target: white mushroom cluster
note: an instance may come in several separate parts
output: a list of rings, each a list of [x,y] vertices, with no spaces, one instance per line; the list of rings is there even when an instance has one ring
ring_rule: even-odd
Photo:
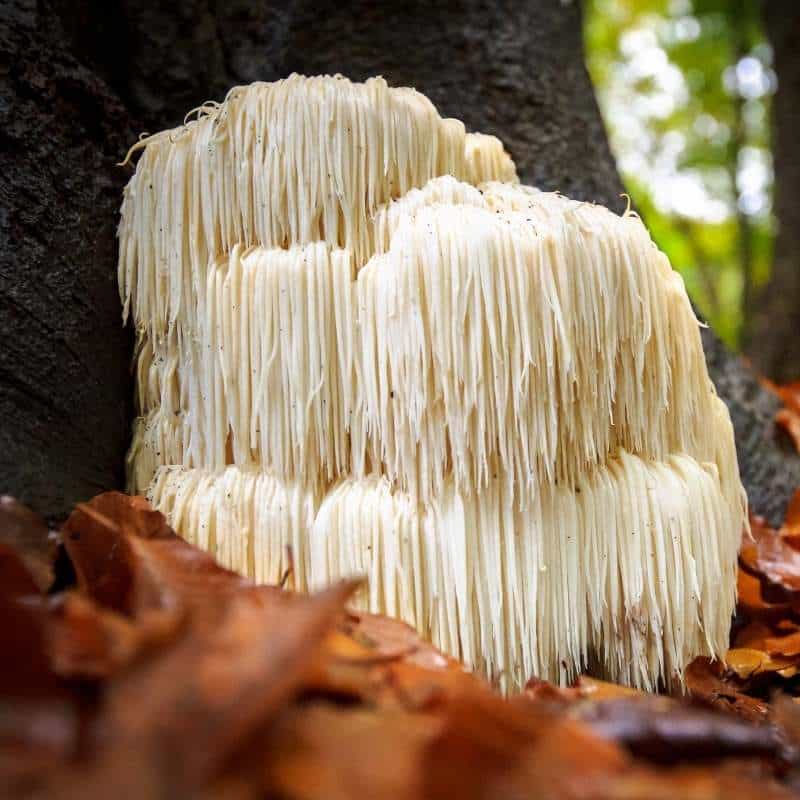
[[[442,118],[424,95],[374,79],[358,85],[341,77],[293,77],[235,88],[221,105],[204,105],[186,125],[145,139],[121,209],[119,277],[125,316],[131,315],[137,331],[137,416],[129,459],[129,490],[146,493],[185,538],[211,551],[226,565],[258,579],[307,590],[351,574],[368,578],[355,605],[404,618],[448,651],[510,690],[534,675],[563,682],[585,668],[642,688],[674,680],[693,656],[724,654],[735,597],[736,553],[746,514],[729,417],[707,374],[698,327],[681,280],[636,217],[519,185],[513,163],[497,138],[467,132],[460,121]]]

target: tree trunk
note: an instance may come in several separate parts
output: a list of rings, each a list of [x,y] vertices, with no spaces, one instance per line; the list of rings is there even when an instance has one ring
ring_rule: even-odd
[[[280,78],[294,70],[308,73],[341,72],[357,80],[380,73],[392,84],[413,85],[432,99],[442,113],[462,118],[468,127],[500,136],[516,160],[523,181],[621,209],[621,187],[582,56],[581,18],[577,2],[530,0],[514,2],[382,2],[271,2],[188,0],[179,4],[155,4],[141,0],[81,0],[75,3],[57,2],[64,34],[54,34],[60,52],[74,53],[96,76],[94,85],[104,98],[118,95],[135,121],[149,132],[180,123],[186,111],[209,99],[220,99],[233,84]],[[785,454],[776,441],[772,417],[778,402],[763,390],[745,367],[708,332],[704,338],[712,377],[730,406],[737,431],[744,479],[755,509],[778,519],[792,489],[800,484],[800,458]],[[72,480],[55,459],[39,460],[37,444],[23,424],[34,415],[23,391],[16,394],[6,418],[14,421],[15,461],[0,453],[2,486],[52,513],[63,512],[71,501],[103,487],[83,478],[67,492],[63,487]],[[119,140],[132,141],[126,115],[115,105],[113,115],[100,104],[91,115],[67,93],[60,92],[50,121],[59,136],[84,150],[67,161],[83,176],[94,174],[103,151],[119,158],[126,150]],[[96,274],[112,281],[115,257],[106,243],[94,259],[91,233],[113,218],[119,194],[99,205],[61,185],[53,185],[39,202],[53,214],[67,202],[75,205],[74,236],[86,236],[65,255],[61,243],[46,237],[44,250],[69,263],[76,284]],[[116,297],[97,296],[99,325],[82,339],[100,364],[125,363],[129,352],[113,322],[120,318]],[[102,446],[82,448],[76,473],[84,477],[101,468],[106,487],[116,484],[123,449],[118,430],[103,432]],[[30,303],[45,274],[24,248],[14,247],[2,275]],[[98,398],[79,397],[71,417],[88,420],[106,413],[114,418],[131,393],[123,380],[112,379]],[[71,331],[81,322],[84,306],[70,297],[60,304],[57,331]],[[49,378],[69,396],[76,378],[61,361],[63,353],[52,359]],[[34,385],[46,379],[44,368],[20,358],[10,375]],[[49,347],[47,334],[30,332],[26,352],[36,359]],[[55,22],[43,4],[28,12],[42,31]],[[18,216],[25,216],[26,200],[11,196],[3,199]],[[29,108],[30,122],[16,112],[17,124],[36,132],[36,114]],[[20,84],[11,100],[22,108],[26,88]],[[20,168],[27,175],[38,167],[33,158]],[[54,416],[49,423],[55,437],[62,421]],[[15,53],[24,62],[30,58],[23,45]],[[0,334],[7,331],[5,320],[0,320]]]
[[[800,139],[798,135],[800,119],[800,6],[793,0],[767,0],[764,4],[764,20],[774,53],[774,62],[778,80],[778,89],[773,101],[773,153],[775,169],[774,209],[778,224],[771,275],[767,285],[757,301],[751,336],[747,343],[748,354],[757,368],[775,381],[784,382],[800,379],[800,196]]]
[[[41,12],[35,0],[5,2],[0,13],[0,276],[0,493],[10,493],[48,515],[61,515],[73,505],[106,488],[121,485],[131,406],[130,333],[122,329],[114,265],[116,214],[125,177],[114,165],[134,134],[127,111],[107,86],[65,46],[57,15]]]

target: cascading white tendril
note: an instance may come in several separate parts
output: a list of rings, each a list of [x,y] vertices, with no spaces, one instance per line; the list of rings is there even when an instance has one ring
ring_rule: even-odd
[[[232,89],[223,104],[203,104],[183,127],[146,138],[131,149],[141,153],[121,206],[119,277],[123,314],[136,325],[137,418],[127,466],[130,491],[146,492],[181,534],[243,574],[305,590],[354,573],[367,575],[359,606],[401,617],[508,691],[534,675],[563,682],[585,667],[644,688],[674,680],[694,656],[723,654],[735,595],[736,550],[747,517],[729,415],[709,380],[695,318],[681,281],[637,217],[518,184],[514,163],[497,138],[468,132],[458,120],[442,119],[428,99],[411,89],[392,89],[379,77],[358,85],[340,77],[293,77]]]

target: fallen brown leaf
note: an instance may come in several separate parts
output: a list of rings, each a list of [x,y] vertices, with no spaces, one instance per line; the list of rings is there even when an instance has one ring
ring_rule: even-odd
[[[763,597],[761,580],[756,575],[752,575],[740,568],[737,575],[737,589],[738,593],[737,604],[738,610],[748,619],[769,622],[778,622],[791,616],[791,604],[787,602],[769,603]]]
[[[687,667],[684,678],[686,686],[691,696],[706,703],[710,706],[727,712],[732,711],[751,721],[760,722],[766,720],[769,715],[769,704],[759,699],[749,696],[743,690],[743,685],[736,680],[736,675],[730,671],[720,662],[701,657],[697,659]]]
[[[725,660],[726,666],[742,679],[746,679],[769,672],[776,672],[786,677],[792,677],[797,671],[791,659],[772,658],[768,652],[751,648],[735,648],[728,651]]]
[[[760,580],[762,597],[768,602],[783,602],[799,599],[793,596],[800,593],[800,551],[796,550],[787,539],[778,532],[768,527],[763,520],[756,518],[751,521],[752,539],[743,542],[740,552],[740,565],[746,572]]]
[[[25,567],[30,578],[43,593],[52,585],[54,577],[53,566],[55,561],[58,545],[57,536],[49,530],[43,519],[9,496],[0,496],[0,545],[14,552],[19,560]]]
[[[792,682],[782,672],[795,667],[799,627],[788,599],[775,604],[761,592],[770,581],[760,570],[765,555],[757,550],[752,573],[743,573],[742,621],[729,665],[698,661],[687,670],[686,685],[705,707],[693,709],[686,700],[653,696],[584,676],[570,689],[532,680],[523,694],[506,700],[455,660],[444,656],[405,624],[379,616],[346,612],[345,603],[354,586],[345,583],[313,597],[251,584],[178,538],[143,499],[112,493],[77,507],[61,532],[76,583],[46,597],[47,580],[33,575],[51,555],[25,559],[0,542],[0,611],[11,624],[0,627],[0,782],[9,797],[145,799],[164,797],[241,800],[269,797],[337,800],[347,798],[620,798],[647,797],[737,798],[790,796],[776,781],[789,781],[797,764],[794,705],[779,720],[766,700],[747,695],[770,681]],[[38,521],[14,510],[22,551],[33,554]],[[790,599],[795,589],[779,584]]]
[[[789,435],[793,442],[796,449],[800,452],[800,413],[793,409],[788,408],[778,409],[775,415],[775,422]]]
[[[777,410],[775,417],[775,421],[791,438],[799,452],[800,450],[800,382],[783,385],[777,385],[765,380],[764,385],[780,397],[784,404],[784,408]]]
[[[590,726],[593,732],[620,744],[637,757],[664,764],[715,761],[733,757],[754,757],[774,759],[788,764],[797,756],[779,729],[771,725],[753,725],[734,715],[716,713],[704,708],[693,707],[670,697],[647,696],[642,698],[624,698],[584,704],[576,712],[576,717]]]

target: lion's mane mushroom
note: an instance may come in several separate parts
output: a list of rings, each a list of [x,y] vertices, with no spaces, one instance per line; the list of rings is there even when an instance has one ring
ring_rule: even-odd
[[[381,78],[357,85],[341,77],[293,77],[234,89],[222,105],[206,105],[184,126],[146,139],[122,206],[119,276],[125,315],[131,314],[137,330],[137,418],[128,462],[131,491],[146,491],[182,534],[242,573],[308,588],[351,574],[368,575],[360,606],[404,617],[447,650],[511,688],[533,675],[563,681],[585,667],[645,688],[673,679],[695,655],[724,653],[735,596],[736,551],[746,516],[729,416],[708,378],[696,321],[682,283],[634,213],[622,214],[518,184],[513,163],[497,138],[466,133],[461,122],[441,118],[428,99],[411,89],[390,89]]]

